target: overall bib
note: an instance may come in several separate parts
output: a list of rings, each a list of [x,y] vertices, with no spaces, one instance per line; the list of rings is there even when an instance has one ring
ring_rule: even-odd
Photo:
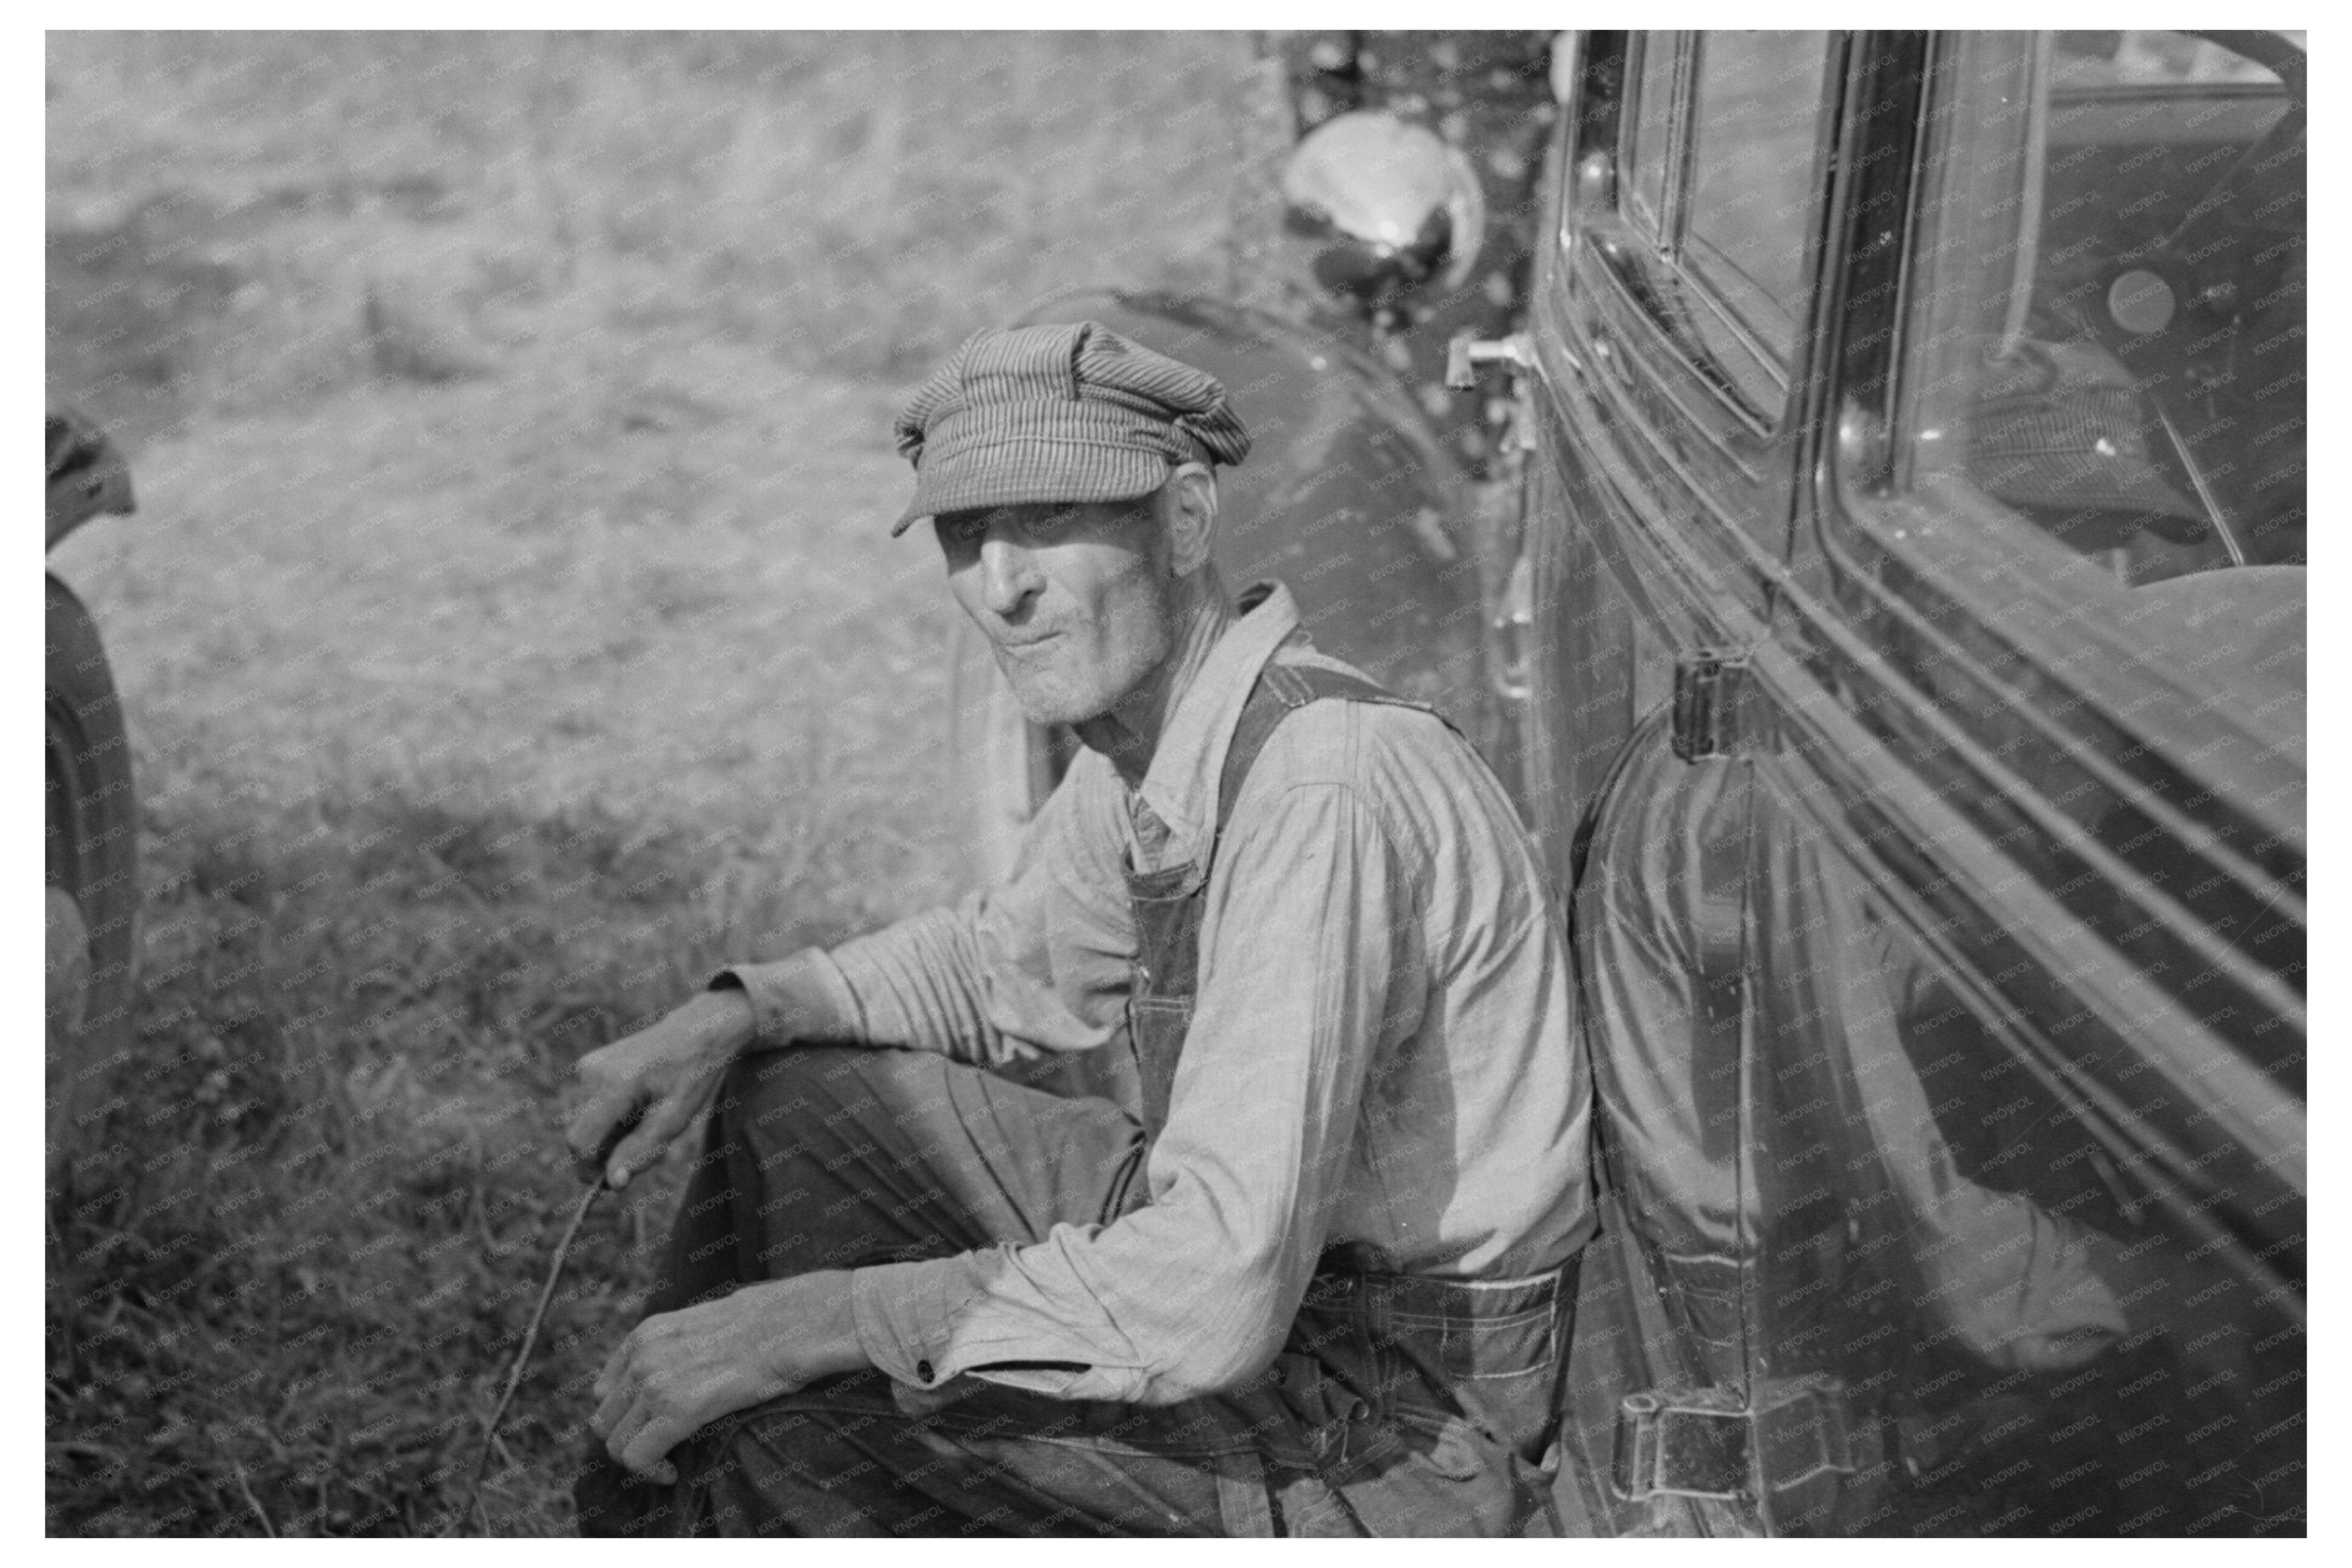
[[[1576,1263],[1530,1280],[1465,1281],[1370,1271],[1337,1247],[1324,1253],[1272,1377],[1234,1394],[1237,1404],[1272,1406],[1253,1426],[1303,1434],[1305,1451],[1271,1449],[1268,1479],[1280,1502],[1285,1533],[1553,1533],[1544,1479],[1533,1469],[1553,1431],[1575,1293]],[[1315,700],[1345,700],[1429,710],[1349,674],[1268,661],[1244,708],[1221,773],[1215,832],[1200,862],[1126,875],[1138,943],[1127,1010],[1145,1139],[1139,1167],[1164,1126],[1199,984],[1201,927],[1213,861],[1254,763],[1275,730],[1289,714]],[[1150,1201],[1139,1170],[1124,1194],[1125,1209]]]

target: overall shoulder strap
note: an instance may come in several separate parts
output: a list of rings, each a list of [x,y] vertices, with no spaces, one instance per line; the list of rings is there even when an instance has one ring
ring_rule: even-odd
[[[1426,705],[1402,698],[1360,677],[1313,666],[1285,665],[1270,660],[1264,666],[1236,726],[1220,777],[1215,840],[1222,838],[1252,765],[1276,727],[1293,711],[1318,700],[1339,700],[1413,708],[1431,712]]]

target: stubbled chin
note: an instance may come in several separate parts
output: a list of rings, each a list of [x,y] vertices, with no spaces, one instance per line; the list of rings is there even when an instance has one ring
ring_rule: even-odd
[[[1097,706],[1078,700],[1059,687],[1015,680],[1012,684],[1016,703],[1032,721],[1042,725],[1078,723],[1096,716]]]
[[[1043,725],[1076,725],[1099,716],[1112,708],[1115,698],[1076,685],[1057,670],[1004,668],[1004,672],[1016,702],[1029,721]]]
[[[1135,650],[1080,638],[1066,633],[1030,648],[997,648],[997,662],[1024,713],[1035,723],[1075,725],[1106,715],[1152,667],[1135,658]],[[1140,661],[1141,669],[1129,673]]]
[[[1074,722],[1069,715],[1074,695],[1055,670],[1024,658],[1021,650],[999,650],[996,659],[1018,705],[1032,721],[1042,724]]]

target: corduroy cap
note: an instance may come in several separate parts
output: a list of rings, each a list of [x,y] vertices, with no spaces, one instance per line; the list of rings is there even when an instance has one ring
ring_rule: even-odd
[[[1141,346],[1094,321],[980,331],[915,392],[894,423],[897,447],[917,469],[917,491],[893,529],[894,537],[925,516],[979,508],[1041,502],[1080,503],[1131,500],[1164,485],[1172,467],[1190,460],[1236,466],[1249,451],[1251,438],[1215,377]]]

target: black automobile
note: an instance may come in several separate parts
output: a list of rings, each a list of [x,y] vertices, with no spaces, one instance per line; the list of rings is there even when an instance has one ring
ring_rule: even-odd
[[[2299,35],[2225,32],[1878,33],[1589,33],[1576,41],[1527,331],[1456,355],[1515,365],[1526,447],[1522,524],[1504,572],[1526,596],[1496,606],[1518,682],[1517,766],[1570,926],[1610,1194],[1579,1308],[1560,1499],[1600,1533],[2236,1535],[2303,1531],[2305,1442],[2305,52]]]

